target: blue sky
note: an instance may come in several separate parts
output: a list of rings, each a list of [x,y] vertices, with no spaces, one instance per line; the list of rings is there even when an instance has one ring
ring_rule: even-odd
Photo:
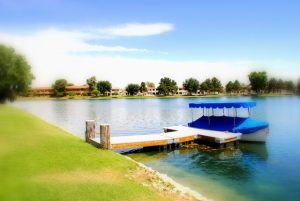
[[[293,79],[300,75],[300,11],[300,1],[238,0],[192,0],[182,1],[160,0],[118,1],[114,0],[106,1],[62,1],[54,0],[38,1],[34,0],[16,1],[12,0],[6,1],[0,0],[0,32],[3,34],[16,36],[19,41],[22,36],[24,41],[26,36],[33,37],[34,34],[51,30],[58,32],[79,32],[89,37],[80,37],[81,42],[92,46],[111,47],[125,47],[126,51],[113,51],[105,49],[88,49],[84,51],[67,51],[74,57],[80,58],[84,57],[115,58],[135,59],[145,61],[189,62],[228,63],[247,63],[234,68],[241,69],[245,72],[250,71],[253,64],[253,69],[259,68],[269,71],[274,71],[274,76],[279,75],[281,71],[290,73]],[[60,37],[59,33],[54,37]],[[22,50],[27,48],[18,47]],[[14,39],[9,38],[8,42]]]

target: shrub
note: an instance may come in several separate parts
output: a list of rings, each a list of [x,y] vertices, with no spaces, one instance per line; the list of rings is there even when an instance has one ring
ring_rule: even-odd
[[[83,92],[82,95],[83,96],[87,96],[90,95],[86,92]]]
[[[71,96],[72,97],[76,95],[76,92],[72,91],[70,91],[69,93],[68,91],[68,96]]]
[[[95,90],[92,91],[91,94],[92,92],[92,97],[96,97],[100,96],[100,92],[99,91],[95,89]]]

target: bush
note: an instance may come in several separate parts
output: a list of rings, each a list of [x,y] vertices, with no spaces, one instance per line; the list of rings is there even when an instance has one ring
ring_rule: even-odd
[[[87,96],[90,95],[86,92],[83,92],[82,95],[83,96]]]
[[[73,91],[69,91],[71,92],[68,92],[68,96],[74,97],[76,94],[77,93]]]
[[[53,96],[60,97],[64,97],[65,96],[65,92],[63,92],[55,91],[55,95]]]
[[[95,90],[92,91],[91,94],[92,92],[92,97],[99,97],[100,96],[100,92],[99,91],[95,89]]]

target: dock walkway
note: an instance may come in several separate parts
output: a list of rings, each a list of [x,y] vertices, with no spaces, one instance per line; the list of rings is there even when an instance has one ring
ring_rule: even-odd
[[[198,129],[185,126],[175,126],[169,127],[164,128],[164,133],[149,134],[145,135],[141,135],[121,136],[109,137],[108,141],[110,145],[109,148],[112,149],[124,149],[146,147],[152,147],[172,145],[172,144],[179,145],[186,142],[192,142],[196,140],[204,141],[208,141],[216,144],[223,145],[231,142],[235,142],[239,140],[241,135],[240,133],[235,133]],[[100,136],[95,136],[89,139],[91,143],[101,146],[102,140],[101,142]]]

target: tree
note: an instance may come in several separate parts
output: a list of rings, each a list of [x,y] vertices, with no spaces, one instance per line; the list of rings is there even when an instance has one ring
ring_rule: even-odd
[[[298,79],[297,88],[297,93],[300,94],[300,79]]]
[[[235,80],[233,84],[233,90],[235,93],[239,93],[240,92],[242,87],[241,86],[240,82],[237,80]]]
[[[126,90],[128,94],[129,95],[133,96],[137,94],[139,92],[140,88],[141,87],[137,84],[130,83],[132,84],[128,84],[126,88]]]
[[[147,92],[148,90],[145,82],[141,82],[140,88],[140,92],[143,93]]]
[[[290,81],[286,81],[284,82],[285,88],[286,91],[294,93],[296,89],[296,87],[293,81],[289,80]]]
[[[214,76],[211,80],[212,91],[217,92],[222,92],[223,91],[223,87],[220,81],[220,80],[215,77]]]
[[[31,67],[23,56],[18,53],[12,48],[0,44],[0,103],[4,103],[7,100],[14,101],[17,95],[27,94],[29,88],[34,77],[31,71]]]
[[[65,89],[67,85],[67,81],[64,79],[60,79],[56,80],[54,84],[53,83],[52,87],[54,90],[54,95],[58,97],[66,96],[65,95]]]
[[[176,93],[178,88],[177,85],[177,83],[173,80],[169,79],[171,78],[165,77],[163,78],[161,78],[160,81],[159,85],[157,89],[159,94],[161,94],[165,96],[168,95],[172,94],[172,95]]]
[[[227,93],[232,93],[233,91],[233,87],[234,89],[233,84],[233,83],[234,82],[230,81],[226,84],[225,89]]]
[[[253,90],[257,93],[259,94],[263,92],[266,89],[267,85],[267,80],[268,80],[266,72],[262,71],[263,72],[251,72],[248,76],[250,82]]]
[[[212,86],[211,79],[206,79],[205,81],[201,83],[200,88],[201,91],[204,92],[208,92],[208,93],[212,90]]]
[[[278,82],[277,83],[276,88],[277,92],[280,92],[281,94],[281,92],[284,88],[284,81],[281,79],[280,79],[276,81]]]
[[[278,82],[276,78],[271,78],[268,82],[268,90],[269,94],[270,92],[274,93],[278,91]]]
[[[95,76],[94,76],[90,77],[90,78],[86,80],[86,82],[89,86],[90,91],[92,91],[96,89],[97,87],[97,80]]]
[[[152,82],[148,82],[147,80],[146,85],[146,87],[149,88],[155,88],[155,84]]]
[[[188,91],[191,96],[192,94],[193,93],[197,93],[198,89],[200,88],[200,84],[198,80],[194,78],[188,78],[190,79],[186,79],[183,84],[183,87]]]
[[[100,92],[96,89],[94,89],[91,93],[92,97],[96,97],[100,96]]]
[[[104,96],[111,92],[112,86],[110,82],[108,81],[99,81],[97,84],[97,88],[102,95]]]

